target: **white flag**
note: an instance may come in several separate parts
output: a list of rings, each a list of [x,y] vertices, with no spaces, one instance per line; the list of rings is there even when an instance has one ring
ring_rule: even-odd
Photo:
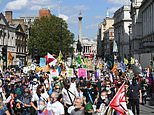
[[[114,39],[113,46],[113,52],[118,52],[118,49],[116,41]]]

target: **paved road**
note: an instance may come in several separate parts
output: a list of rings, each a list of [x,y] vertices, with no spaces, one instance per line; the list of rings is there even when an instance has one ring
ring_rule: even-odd
[[[148,104],[144,105],[140,105],[140,115],[154,115],[154,106],[151,106]]]

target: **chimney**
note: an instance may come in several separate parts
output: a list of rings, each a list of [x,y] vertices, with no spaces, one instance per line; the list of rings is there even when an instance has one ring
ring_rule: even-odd
[[[13,23],[12,22],[12,11],[5,11],[5,17],[9,24]]]

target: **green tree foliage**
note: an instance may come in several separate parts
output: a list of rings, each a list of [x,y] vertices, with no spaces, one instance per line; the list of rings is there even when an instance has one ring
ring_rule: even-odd
[[[56,54],[58,55],[60,50],[66,55],[71,54],[73,50],[71,44],[73,44],[74,34],[72,33],[68,30],[68,26],[66,22],[64,20],[53,15],[52,15],[48,17],[43,17],[34,21],[34,23],[31,27],[30,32],[30,37],[28,41],[28,45],[29,53],[31,54],[33,53],[33,49],[38,48],[38,54],[41,56],[43,56],[47,54],[47,52],[51,53],[52,54]]]

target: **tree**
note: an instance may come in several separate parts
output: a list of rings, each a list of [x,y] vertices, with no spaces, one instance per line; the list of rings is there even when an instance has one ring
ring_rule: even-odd
[[[28,41],[28,46],[29,52],[31,55],[36,47],[38,50],[38,54],[41,56],[43,56],[47,54],[47,52],[51,53],[51,54],[53,53],[58,55],[60,50],[63,52],[61,53],[69,54],[72,48],[71,44],[73,44],[74,34],[72,33],[68,30],[68,26],[66,22],[64,20],[53,15],[52,15],[48,17],[43,17],[39,19],[36,19],[30,30],[30,37]]]

